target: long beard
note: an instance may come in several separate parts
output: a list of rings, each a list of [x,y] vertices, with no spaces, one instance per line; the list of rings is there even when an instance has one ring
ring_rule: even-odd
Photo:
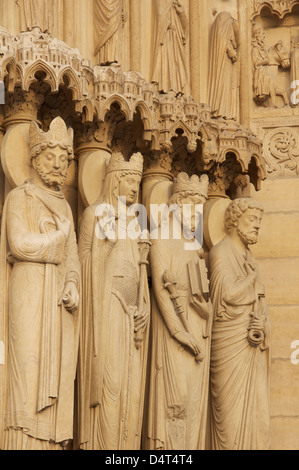
[[[66,179],[66,175],[65,175],[60,172],[59,176],[54,175],[56,176],[51,175],[51,173],[46,173],[42,170],[41,169],[39,164],[37,163],[36,165],[36,169],[39,175],[44,182],[49,186],[54,186],[61,187],[63,186]]]
[[[253,234],[251,235],[243,232],[238,228],[237,227],[237,232],[239,236],[243,243],[247,245],[251,245],[256,244],[258,240],[258,236],[257,234]]]

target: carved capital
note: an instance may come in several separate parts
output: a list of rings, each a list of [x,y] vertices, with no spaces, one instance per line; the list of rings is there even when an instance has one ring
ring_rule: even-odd
[[[15,88],[13,93],[6,93],[6,101],[4,107],[5,119],[2,124],[3,126],[7,127],[8,124],[19,122],[29,122],[37,119],[37,117],[40,107],[44,101],[44,95],[37,89],[35,90],[31,89],[28,91],[24,91],[19,87]]]

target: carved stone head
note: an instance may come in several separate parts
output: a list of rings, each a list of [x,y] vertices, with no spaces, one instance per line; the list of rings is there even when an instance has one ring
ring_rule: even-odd
[[[177,205],[180,210],[179,218],[184,226],[184,221],[190,226],[192,231],[195,230],[198,222],[199,214],[193,209],[198,205],[205,204],[208,194],[209,180],[207,175],[203,175],[200,177],[193,175],[189,178],[186,172],[180,172],[174,180],[173,189],[173,194],[168,203],[169,206],[173,205]],[[187,206],[191,206],[190,220],[186,216]]]
[[[143,156],[139,152],[132,155],[130,159],[126,161],[121,153],[118,152],[113,154],[107,163],[106,174],[102,196],[102,200],[116,208],[118,207],[119,198],[126,198],[126,204],[130,205],[137,202],[143,169]]]
[[[237,233],[244,245],[255,244],[258,240],[258,233],[260,228],[263,211],[262,205],[257,201],[251,198],[240,198],[231,202],[225,213],[225,225],[226,229],[229,234],[233,232]]]
[[[67,174],[68,167],[73,158],[73,129],[67,128],[63,120],[59,116],[51,122],[49,132],[43,132],[38,126],[36,122],[31,122],[29,133],[29,142],[33,169],[35,169],[43,183],[50,187],[60,187],[64,184]]]

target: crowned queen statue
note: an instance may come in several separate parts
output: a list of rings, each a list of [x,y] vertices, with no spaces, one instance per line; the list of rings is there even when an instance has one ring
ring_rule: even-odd
[[[141,432],[145,387],[149,321],[149,297],[146,270],[146,259],[150,242],[146,239],[142,240],[137,223],[135,232],[129,229],[134,220],[134,205],[138,202],[139,189],[143,168],[143,156],[139,153],[132,155],[129,161],[125,161],[121,153],[113,153],[107,166],[102,195],[96,203],[84,211],[80,227],[79,244],[79,254],[82,265],[82,325],[79,352],[79,408],[80,448],[88,450],[140,450]]]
[[[150,371],[148,390],[149,397],[143,435],[143,448],[147,450],[203,450],[205,446],[209,377],[210,336],[212,313],[212,307],[208,294],[207,272],[199,237],[202,205],[206,201],[209,181],[207,175],[189,177],[185,172],[179,173],[173,184],[173,194],[168,202],[169,209],[175,209],[170,212],[166,211],[162,218],[160,235],[152,241],[150,252],[150,261],[153,291],[151,324],[152,332]],[[162,231],[165,222],[169,224],[169,238]]]

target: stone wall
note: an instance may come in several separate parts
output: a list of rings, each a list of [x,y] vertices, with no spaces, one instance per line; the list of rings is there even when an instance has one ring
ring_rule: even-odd
[[[299,213],[298,207],[299,185],[298,179],[289,177],[269,180],[263,183],[261,191],[253,195],[264,205],[265,213],[258,243],[254,250],[265,286],[267,302],[270,310],[272,331],[271,348],[271,378],[270,397],[271,403],[272,449],[285,450],[298,449],[299,443],[299,431],[298,402],[297,397],[299,382],[299,372],[298,365],[291,357],[297,348],[291,344],[299,338],[298,314],[299,308],[298,284],[299,280],[299,246],[298,235]]]

